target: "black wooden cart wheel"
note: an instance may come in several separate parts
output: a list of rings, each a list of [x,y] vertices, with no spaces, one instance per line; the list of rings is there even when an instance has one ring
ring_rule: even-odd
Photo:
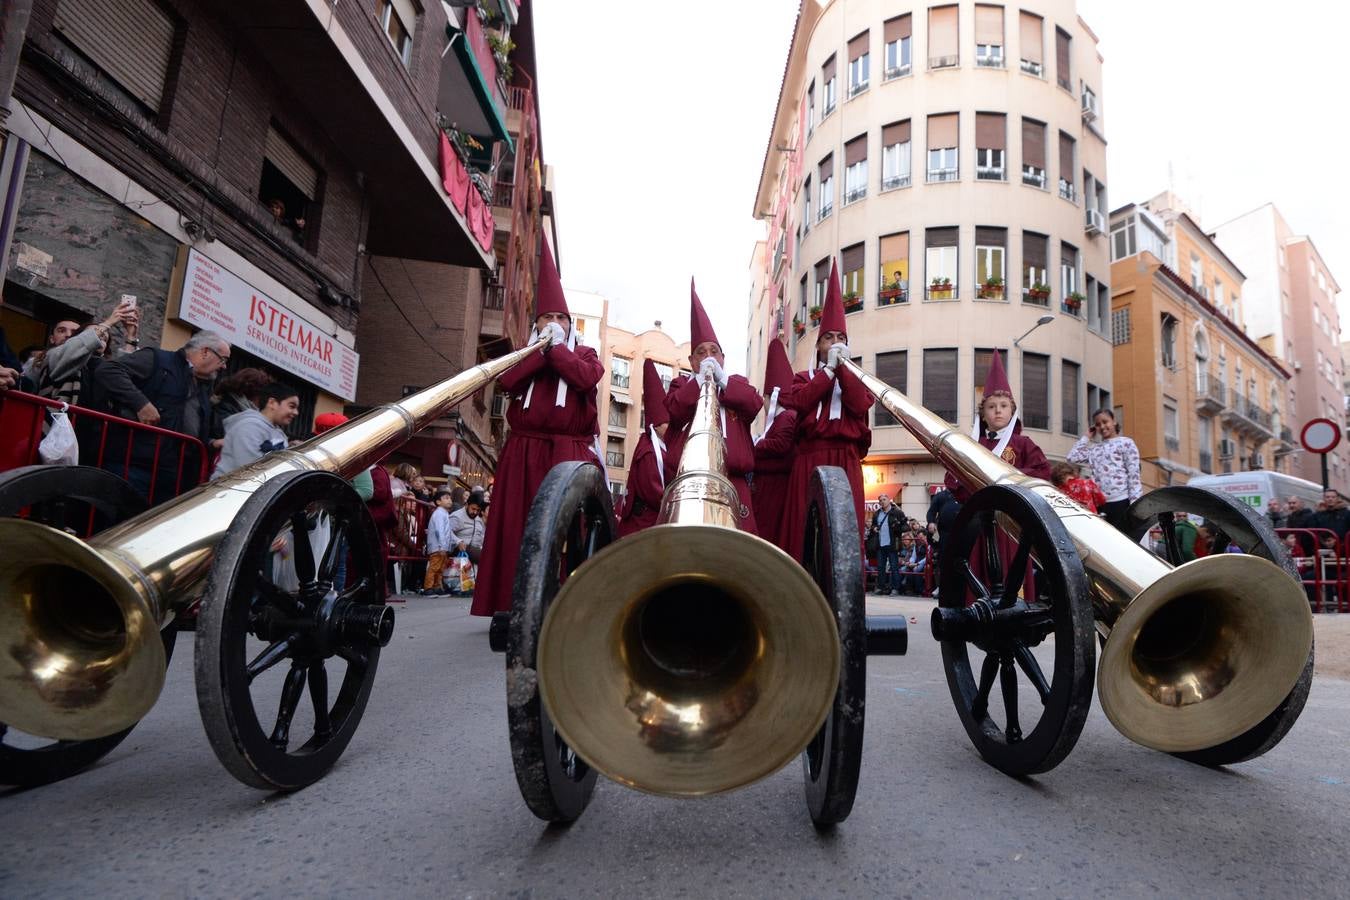
[[[833,705],[822,726],[802,755],[807,805],[815,827],[825,829],[845,820],[852,810],[858,785],[864,734],[866,683],[866,625],[862,543],[851,487],[845,472],[840,467],[820,466],[812,472],[802,562],[826,598],[836,618],[841,646],[839,682]]]
[[[0,474],[0,517],[24,517],[39,523],[86,536],[144,511],[145,501],[126,481],[100,468],[77,466],[27,466]],[[0,784],[33,787],[58,781],[85,769],[114,749],[127,737],[134,725],[117,733],[90,740],[53,741],[16,732],[0,722]],[[161,630],[167,660],[171,657],[178,628],[172,621]]]
[[[1077,741],[1089,712],[1095,677],[1094,628],[1086,572],[1063,525],[1043,497],[1019,486],[995,485],[979,490],[962,509],[943,549],[938,607],[932,617],[933,636],[940,641],[950,691],[962,723],[981,756],[996,769],[1021,777],[1050,770],[1066,757]],[[1018,705],[1019,683],[1025,680],[1041,703],[1041,714],[1029,732],[1023,727]],[[1047,677],[1032,649],[1053,636],[1053,664]],[[1002,727],[991,717],[990,698],[997,681],[1003,708]],[[1027,573],[1034,572],[1035,597],[1023,596]],[[972,648],[983,657],[972,667]]]
[[[359,724],[375,678],[380,650],[393,635],[394,611],[386,606],[379,535],[364,502],[344,479],[326,472],[293,472],[269,480],[248,500],[218,546],[203,597],[196,636],[196,685],[201,717],[214,751],[226,769],[246,784],[263,789],[298,790],[323,776],[341,756]]]
[[[1297,567],[1268,519],[1229,495],[1199,487],[1167,486],[1150,492],[1131,505],[1128,512],[1131,534],[1138,541],[1156,524],[1161,527],[1164,538],[1164,558],[1176,566],[1183,562],[1175,532],[1174,513],[1183,512],[1195,514],[1216,525],[1246,553],[1262,557],[1279,565],[1296,581],[1301,580]],[[1311,647],[1306,664],[1293,688],[1282,703],[1268,716],[1248,731],[1224,743],[1200,750],[1175,753],[1177,757],[1206,766],[1221,766],[1253,759],[1267,752],[1282,740],[1300,715],[1309,694],[1314,668],[1314,652]]]
[[[537,672],[538,637],[549,605],[570,573],[614,540],[616,532],[610,494],[600,469],[592,463],[568,462],[555,466],[544,480],[532,504],[522,538],[513,589],[513,603],[506,638],[507,712],[512,758],[519,789],[529,809],[542,820],[566,824],[578,818],[591,800],[598,774],[570,748],[554,728],[539,695]]]

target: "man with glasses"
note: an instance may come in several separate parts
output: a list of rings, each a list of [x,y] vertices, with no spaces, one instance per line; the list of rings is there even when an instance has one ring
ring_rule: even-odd
[[[120,416],[208,441],[211,422],[210,386],[230,358],[230,344],[216,332],[199,331],[179,351],[146,348],[103,363],[96,374],[109,409]],[[200,461],[192,452],[185,455],[181,474],[178,467],[178,445],[162,441],[156,463],[156,439],[144,434],[133,437],[120,429],[110,429],[105,467],[122,474],[154,504],[166,500],[198,483]],[[127,440],[132,441],[131,465],[125,466]]]

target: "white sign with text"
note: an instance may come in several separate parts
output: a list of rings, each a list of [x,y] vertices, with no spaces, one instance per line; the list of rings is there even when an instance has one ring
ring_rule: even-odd
[[[290,308],[274,300],[196,250],[189,250],[179,317],[201,328],[218,332],[233,345],[302,378],[347,401],[354,401],[359,355]]]

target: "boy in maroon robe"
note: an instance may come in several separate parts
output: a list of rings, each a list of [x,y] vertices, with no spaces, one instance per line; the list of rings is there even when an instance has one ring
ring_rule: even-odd
[[[695,290],[691,278],[691,366],[696,373],[693,377],[681,376],[672,382],[666,401],[671,430],[679,436],[672,436],[668,453],[673,468],[677,469],[687,430],[692,421],[704,379],[713,379],[718,387],[721,425],[726,447],[725,460],[730,480],[739,497],[738,524],[741,530],[757,535],[756,524],[748,478],[754,469],[754,447],[750,427],[763,405],[760,395],[745,377],[738,375],[728,376],[724,370],[724,358],[719,341]]]
[[[665,405],[666,391],[654,362],[649,358],[644,361],[642,384],[643,407],[646,427],[637,444],[629,471],[625,503],[618,530],[619,537],[624,537],[656,524],[665,486],[674,472],[669,467],[664,439],[668,428],[669,416]]]
[[[1021,422],[999,353],[994,352],[972,437],[997,456],[1029,476],[1051,480],[1051,466],[1043,452],[1032,439],[1021,433]],[[944,481],[959,502],[965,503],[972,494],[949,470]]]
[[[796,373],[792,386],[780,400],[797,414],[797,451],[791,470],[783,512],[784,550],[800,562],[803,550],[811,474],[818,465],[842,467],[850,482],[861,542],[865,525],[861,461],[870,448],[871,435],[867,417],[875,399],[868,389],[839,362],[850,357],[837,265],[832,264],[830,280],[820,323],[814,365],[810,371]]]
[[[552,341],[544,351],[532,355],[499,377],[499,384],[512,398],[506,415],[510,431],[499,460],[471,614],[485,616],[510,609],[519,549],[530,506],[547,474],[555,465],[572,460],[601,464],[596,452],[597,418],[597,386],[605,371],[594,349],[582,345],[572,323],[552,254],[545,242],[540,260],[535,328],[529,340],[548,333]]]
[[[755,438],[755,454],[754,473],[751,485],[755,517],[761,536],[787,551],[782,518],[789,477],[796,451],[797,413],[782,406],[782,396],[793,384],[793,372],[782,342],[774,338],[769,346],[764,385],[764,395],[767,406],[766,424],[763,433]]]

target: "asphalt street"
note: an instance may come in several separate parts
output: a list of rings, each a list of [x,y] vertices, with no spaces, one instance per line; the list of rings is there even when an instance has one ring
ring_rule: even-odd
[[[872,598],[871,611],[914,614],[909,656],[870,661],[863,778],[852,816],[830,834],[816,833],[806,813],[799,762],[740,792],[692,802],[652,797],[602,781],[588,810],[571,828],[546,827],[528,812],[519,796],[508,753],[502,659],[487,649],[486,621],[467,616],[467,601],[415,598],[398,609],[398,631],[385,653],[366,718],[343,758],[326,779],[294,795],[267,795],[239,784],[216,762],[196,711],[190,636],[181,637],[161,700],[126,742],[90,771],[54,786],[0,795],[0,897],[217,897],[946,896],[991,895],[1203,897],[1350,896],[1350,682],[1318,677],[1304,715],[1288,738],[1266,757],[1225,770],[1207,770],[1132,744],[1116,732],[1096,706],[1076,750],[1053,772],[1020,782],[991,769],[974,753],[953,710],[936,646],[926,632],[927,602]]]

